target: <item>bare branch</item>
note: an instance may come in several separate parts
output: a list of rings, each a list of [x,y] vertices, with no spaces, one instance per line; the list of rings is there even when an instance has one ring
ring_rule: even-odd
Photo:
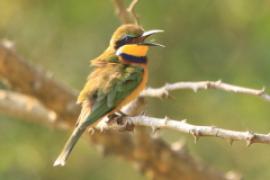
[[[111,119],[109,124],[104,123],[102,129],[119,129],[123,130],[123,126],[131,125],[140,126],[144,126],[149,127],[153,129],[159,129],[163,128],[176,130],[185,133],[190,134],[196,139],[200,137],[206,136],[217,137],[225,139],[228,139],[232,141],[245,141],[247,145],[252,145],[250,144],[257,143],[270,144],[270,134],[263,134],[255,133],[248,131],[236,131],[224,129],[213,126],[203,126],[193,125],[186,122],[186,120],[171,120],[166,117],[162,119],[161,118],[157,118],[141,115],[143,116],[127,117],[120,117],[122,121],[119,121],[119,117],[117,117],[117,122],[113,124]]]
[[[132,1],[127,9],[127,11],[131,11],[130,12],[134,11],[135,7],[139,0],[132,0]]]
[[[123,0],[113,0],[113,3],[115,7],[116,11],[116,13],[118,17],[123,24],[127,24],[129,23],[134,24],[138,24],[137,17],[134,9],[135,9],[136,4],[138,3],[138,0],[132,0],[128,8],[126,8],[124,3]]]
[[[121,111],[124,113],[129,115],[130,116],[134,116],[138,115],[142,113],[145,107],[146,102],[145,98],[141,97],[139,97],[127,105],[122,108]]]
[[[132,0],[132,1],[127,9],[127,10],[134,18],[135,25],[136,24],[138,24],[138,17],[135,11],[135,8],[137,4],[139,1],[140,0]]]
[[[2,90],[0,90],[0,112],[15,117],[28,120],[35,121],[40,121],[43,123],[50,124],[56,121],[58,115],[54,112],[49,110],[42,105],[39,101],[32,97],[13,92]]]
[[[21,57],[17,55],[13,48],[11,48],[4,43],[0,44],[0,73],[1,79],[3,79],[7,82],[11,89],[15,90],[21,93],[35,97],[41,102],[48,108],[56,112],[58,116],[62,120],[70,123],[71,124],[74,122],[78,115],[79,109],[75,102],[76,102],[76,93],[59,82],[55,81],[50,74],[43,71],[39,68],[35,68],[27,62]]]
[[[181,90],[185,90],[185,89],[189,90],[193,90],[195,92],[199,91],[197,90],[202,90],[215,89],[224,91],[229,92],[243,94],[255,96],[258,96],[265,100],[270,102],[270,95],[266,93],[264,88],[260,89],[253,89],[230,84],[224,83],[221,81],[201,81],[197,82],[179,82],[170,84],[166,84],[163,86],[159,88],[149,88],[145,90],[141,93],[141,96],[146,97],[155,97],[160,98],[168,96],[171,91]]]

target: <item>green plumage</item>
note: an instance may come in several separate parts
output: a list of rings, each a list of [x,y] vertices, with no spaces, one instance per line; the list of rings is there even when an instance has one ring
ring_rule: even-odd
[[[90,97],[88,96],[89,99],[91,99],[92,109],[91,107],[91,112],[87,118],[80,123],[81,125],[86,126],[90,125],[103,116],[111,111],[137,87],[140,83],[142,79],[144,70],[142,67],[131,65],[125,65],[119,64],[115,66],[115,72],[111,72],[107,75],[114,76],[116,77],[112,78],[103,78],[109,81],[105,82],[100,82],[98,87],[95,91],[95,93],[92,93]]]

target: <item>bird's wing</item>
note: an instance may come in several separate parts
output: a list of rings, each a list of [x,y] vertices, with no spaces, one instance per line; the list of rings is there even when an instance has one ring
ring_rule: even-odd
[[[109,47],[109,48],[106,49],[101,55],[94,59],[90,61],[91,66],[94,67],[102,67],[108,63],[119,63],[119,62],[118,56],[115,55],[115,49]]]
[[[90,97],[86,100],[91,106],[91,111],[86,115],[84,111],[84,106],[81,113],[85,114],[83,119],[82,116],[79,121],[79,125],[88,126],[92,124],[114,109],[126,98],[139,86],[142,81],[144,70],[142,67],[128,66],[124,66],[122,65],[120,69],[112,73],[106,74],[111,77],[106,78],[104,73],[99,75],[105,77],[99,77],[107,80],[107,82],[99,83],[99,87],[92,93]],[[89,79],[89,83],[91,83],[91,79]],[[89,103],[89,98],[91,102]]]

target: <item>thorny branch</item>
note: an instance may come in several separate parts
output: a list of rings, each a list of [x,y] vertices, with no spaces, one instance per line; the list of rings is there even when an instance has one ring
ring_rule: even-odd
[[[132,117],[128,116],[122,116],[124,117],[119,116],[115,118],[116,121],[113,119],[110,120],[110,124],[108,123],[102,123],[102,126],[99,126],[100,130],[109,129],[118,129],[122,130],[126,127],[135,126],[144,126],[152,128],[154,132],[160,129],[171,129],[179,131],[184,133],[191,134],[194,138],[196,143],[199,137],[209,136],[213,137],[217,137],[230,140],[230,144],[234,141],[245,141],[248,146],[254,143],[259,143],[270,144],[270,134],[263,134],[255,133],[248,131],[236,131],[225,129],[220,128],[213,126],[202,126],[189,124],[186,120],[173,120],[166,118],[168,117],[163,118],[159,118],[151,117],[143,115],[142,115]]]
[[[169,84],[165,84],[165,85],[159,88],[149,88],[143,91],[141,95],[143,97],[156,97],[160,98],[169,96],[169,93],[172,91],[179,90],[183,90],[187,89],[188,90],[192,90],[195,92],[199,91],[197,90],[202,90],[215,89],[224,91],[229,92],[243,94],[261,97],[263,99],[270,102],[270,95],[266,93],[264,88],[260,89],[253,89],[225,83],[219,80],[220,81],[209,81],[189,82],[178,82]]]

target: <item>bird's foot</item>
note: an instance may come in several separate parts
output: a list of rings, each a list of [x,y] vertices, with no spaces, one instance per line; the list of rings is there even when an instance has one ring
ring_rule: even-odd
[[[106,117],[108,117],[107,122],[109,124],[117,117],[119,116],[115,113],[111,113],[113,114],[110,114]]]
[[[108,125],[113,126],[120,131],[132,131],[134,128],[134,126],[129,124],[126,118],[128,115],[120,111],[116,111],[118,112],[113,113],[109,115],[108,114],[108,119],[107,124],[110,124]]]
[[[108,115],[107,117],[108,117],[107,123],[110,124],[112,124],[116,122],[118,125],[123,124],[122,122],[125,116],[126,117],[128,116],[124,113],[120,111],[117,111],[113,113]]]

